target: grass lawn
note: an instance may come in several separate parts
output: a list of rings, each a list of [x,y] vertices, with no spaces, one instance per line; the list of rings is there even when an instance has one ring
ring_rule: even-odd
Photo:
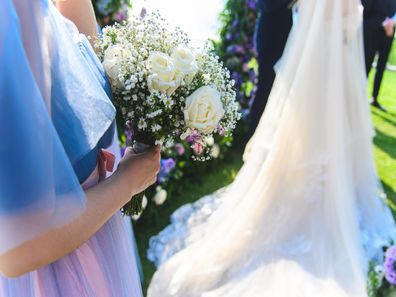
[[[172,212],[185,203],[192,202],[203,196],[216,190],[230,183],[234,178],[242,164],[241,155],[242,157],[243,147],[234,147],[227,158],[218,166],[204,176],[193,179],[185,179],[180,182],[180,187],[164,205],[158,209],[158,215],[147,213],[143,214],[142,218],[135,224],[136,237],[144,271],[145,279],[144,289],[145,291],[151,278],[156,268],[146,259],[146,251],[148,247],[148,241],[151,236],[156,234],[169,224],[169,218]],[[373,120],[377,131],[377,135],[375,139],[375,154],[378,170],[394,212],[396,215],[396,73],[387,72],[384,77],[383,84],[379,100],[388,109],[387,113],[372,109]],[[372,80],[372,74],[370,80]]]
[[[393,43],[392,50],[390,54],[390,56],[388,62],[389,63],[395,66],[396,66],[396,42],[394,41]]]
[[[387,194],[390,201],[390,205],[392,208],[395,215],[396,213],[396,73],[387,71],[385,74],[379,97],[379,102],[387,109],[387,113],[382,112],[377,109],[372,108],[372,116],[377,134],[374,140],[375,146],[374,148],[376,161],[378,171]],[[370,77],[370,81],[372,81],[374,73],[371,73]],[[371,91],[371,85],[370,83],[369,91]]]

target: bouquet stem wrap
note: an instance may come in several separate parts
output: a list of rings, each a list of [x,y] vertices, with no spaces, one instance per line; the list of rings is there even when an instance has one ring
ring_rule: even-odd
[[[145,194],[145,191],[142,192],[137,194],[133,196],[129,202],[125,205],[123,207],[121,210],[123,214],[128,216],[139,215],[143,210],[142,206],[143,198]],[[152,146],[139,142],[135,142],[133,145],[133,150],[136,154],[140,154],[145,152],[151,148]]]

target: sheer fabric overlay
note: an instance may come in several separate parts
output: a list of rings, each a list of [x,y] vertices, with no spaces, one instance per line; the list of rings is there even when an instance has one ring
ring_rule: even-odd
[[[77,38],[78,34],[72,35],[71,24],[65,21],[48,1],[1,0],[0,23],[0,122],[0,225],[0,254],[49,229],[66,223],[81,213],[85,206],[85,198],[72,167],[73,164],[82,158],[94,147],[113,121],[116,112],[99,80],[91,80],[92,72],[72,38]]]
[[[233,184],[226,189],[221,204],[213,214],[195,222],[184,231],[178,249],[182,249],[172,257],[172,244],[178,235],[162,247],[170,255],[170,259],[155,257],[162,264],[154,276],[148,291],[148,297],[182,296],[187,297],[240,296],[314,297],[318,296],[339,297],[366,296],[366,275],[368,260],[381,254],[381,246],[395,236],[395,229],[392,215],[381,199],[372,150],[373,129],[365,89],[366,84],[362,44],[361,17],[362,10],[359,0],[302,0],[300,7],[299,24],[293,28],[284,56],[277,66],[277,76],[270,99],[259,126],[245,151],[245,163]]]
[[[108,96],[109,88],[104,72],[87,39],[79,33],[71,22],[62,17],[50,0],[0,0],[0,196],[0,253],[4,253],[52,229],[70,222],[85,210],[86,198],[77,176],[79,172],[73,167],[97,147],[106,131],[110,131],[115,115],[115,110]],[[119,211],[98,232],[79,248],[56,262],[14,279],[0,277],[0,297],[141,297],[142,293],[132,243],[130,227]],[[91,173],[91,177],[99,176],[97,170]]]

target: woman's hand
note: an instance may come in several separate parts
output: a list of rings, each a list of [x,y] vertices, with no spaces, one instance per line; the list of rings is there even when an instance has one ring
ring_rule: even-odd
[[[385,31],[387,37],[392,37],[394,35],[395,25],[395,24],[392,18],[386,18],[382,25]]]
[[[160,169],[160,153],[161,149],[160,146],[155,146],[144,153],[138,154],[134,153],[132,148],[128,147],[125,152],[125,154],[119,165],[119,166],[115,174],[120,175],[120,178],[125,178],[130,187],[131,196],[140,193],[150,186],[155,183],[157,179],[157,175]]]
[[[0,254],[0,274],[10,277],[14,277],[19,276],[53,262],[63,257],[76,249],[84,243],[93,235],[124,205],[128,202],[133,195],[141,192],[156,181],[156,176],[160,168],[160,147],[157,146],[142,154],[134,154],[131,148],[128,149],[118,169],[113,175],[102,182],[86,191],[86,209],[83,214],[68,224],[52,230],[35,238],[4,254]]]

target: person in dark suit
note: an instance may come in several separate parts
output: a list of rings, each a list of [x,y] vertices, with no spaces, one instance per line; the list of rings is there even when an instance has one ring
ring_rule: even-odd
[[[367,75],[369,74],[376,54],[378,54],[378,60],[372,96],[372,105],[384,111],[385,110],[378,101],[378,96],[383,76],[389,55],[391,50],[395,32],[396,14],[396,0],[361,0],[364,7],[364,40],[366,67]]]
[[[259,72],[257,90],[255,98],[251,107],[249,131],[249,138],[253,135],[263,113],[275,79],[275,74],[274,67],[276,63],[282,56],[292,25],[292,11],[290,7],[291,0],[259,0],[260,14],[256,31],[256,44],[258,55]]]

